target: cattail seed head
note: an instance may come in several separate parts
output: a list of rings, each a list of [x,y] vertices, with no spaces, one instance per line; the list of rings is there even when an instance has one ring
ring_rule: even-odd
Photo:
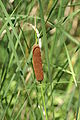
[[[33,48],[33,66],[36,78],[38,81],[42,81],[44,77],[43,74],[42,62],[41,57],[41,53],[39,45],[34,45]]]

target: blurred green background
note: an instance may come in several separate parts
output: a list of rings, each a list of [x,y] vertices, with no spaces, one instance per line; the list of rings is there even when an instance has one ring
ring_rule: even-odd
[[[0,0],[0,120],[80,120],[80,62],[80,0]],[[32,48],[36,41],[37,38],[38,42],[41,37],[41,45],[42,43],[41,52],[42,60],[44,75],[44,80],[40,83],[36,79],[33,68],[32,53]],[[35,27],[39,32],[39,39],[36,34]]]

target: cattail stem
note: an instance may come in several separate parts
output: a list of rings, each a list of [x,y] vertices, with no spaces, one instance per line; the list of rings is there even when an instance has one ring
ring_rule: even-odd
[[[46,109],[45,100],[43,92],[43,87],[41,83],[41,91],[42,99],[44,107],[45,112],[46,120],[48,120]]]

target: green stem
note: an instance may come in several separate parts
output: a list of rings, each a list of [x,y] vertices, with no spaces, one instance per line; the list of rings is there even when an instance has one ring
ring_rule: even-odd
[[[46,119],[47,120],[48,120],[46,109],[45,101],[43,91],[43,87],[41,83],[41,93],[44,106],[45,113]]]

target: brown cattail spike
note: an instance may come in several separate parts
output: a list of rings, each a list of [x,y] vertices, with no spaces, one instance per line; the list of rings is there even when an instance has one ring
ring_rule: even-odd
[[[36,78],[38,81],[42,81],[44,77],[43,74],[42,62],[41,58],[41,54],[39,45],[34,45],[33,48],[33,66]]]

